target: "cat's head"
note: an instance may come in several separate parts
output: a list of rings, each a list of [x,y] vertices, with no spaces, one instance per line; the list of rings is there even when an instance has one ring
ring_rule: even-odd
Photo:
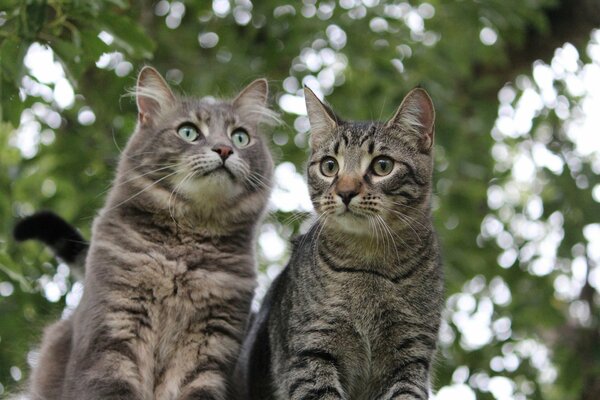
[[[326,225],[342,231],[365,236],[387,236],[386,230],[397,232],[404,229],[417,229],[429,212],[430,202],[435,114],[432,102],[426,91],[420,88],[414,89],[406,96],[392,118],[386,122],[346,122],[337,117],[331,109],[320,101],[310,89],[305,88],[305,98],[311,129],[310,137],[311,153],[308,168],[308,182],[312,201],[319,216]]]
[[[231,101],[210,98],[191,98],[176,95],[157,71],[149,67],[144,67],[139,74],[135,94],[138,110],[138,125],[121,159],[117,183],[120,187],[120,200],[137,200],[154,209],[169,211],[172,215],[179,211],[190,210],[198,215],[222,221],[240,219],[262,212],[267,202],[270,192],[273,169],[273,161],[264,137],[258,132],[261,124],[274,124],[277,120],[276,114],[267,107],[268,89],[267,80],[259,79],[251,83]]]

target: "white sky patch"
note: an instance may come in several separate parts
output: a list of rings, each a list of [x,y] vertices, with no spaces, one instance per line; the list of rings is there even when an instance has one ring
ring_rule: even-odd
[[[70,108],[73,105],[75,98],[73,87],[65,77],[65,73],[59,62],[55,61],[53,52],[50,48],[34,42],[29,48],[24,59],[24,64],[29,70],[30,75],[43,84],[54,85],[52,96],[57,106],[62,109]],[[30,94],[37,94],[35,86],[32,81],[29,90]]]
[[[532,181],[535,177],[536,167],[531,158],[526,154],[520,154],[516,159],[513,166],[512,170],[512,174],[515,180],[519,182],[528,182]]]
[[[585,226],[583,232],[585,237],[588,242],[587,252],[589,257],[593,259],[598,265],[600,268],[600,224],[596,223],[594,224],[590,224]]]
[[[510,400],[514,399],[513,394],[515,387],[514,382],[509,379],[505,377],[499,376],[494,377],[490,378],[488,389],[492,393],[497,400]]]
[[[48,84],[57,82],[60,78],[64,78],[65,75],[62,66],[56,61],[54,61],[54,53],[50,48],[34,42],[29,48],[24,59],[25,66],[29,69],[32,76],[42,83]]]
[[[564,164],[563,160],[558,156],[550,151],[547,147],[540,143],[534,143],[532,147],[532,154],[534,163],[540,167],[544,167],[548,169],[557,175],[561,174],[563,170]]]
[[[0,282],[0,296],[5,297],[7,297],[13,294],[14,290],[14,286],[11,282],[5,281],[4,282]]]
[[[285,162],[276,167],[275,172],[275,187],[271,196],[271,203],[275,208],[285,212],[300,211],[308,212],[313,209],[308,190],[307,185],[302,175],[297,172],[293,163]]]
[[[109,33],[105,31],[101,31],[98,35],[98,38],[102,40],[105,44],[110,46],[114,41],[114,36]]]
[[[451,320],[461,333],[461,345],[464,349],[473,350],[480,348],[490,343],[493,338],[493,333],[491,327],[494,308],[492,301],[488,296],[482,296],[477,303],[474,296],[468,293],[461,293],[450,296],[447,303],[448,308],[452,310]],[[507,295],[503,293],[504,297],[500,300],[507,302]]]
[[[307,112],[305,102],[303,97],[290,94],[285,94],[280,97],[278,102],[281,109],[288,113],[292,114],[301,115],[306,115]]]
[[[454,384],[442,387],[437,394],[431,397],[432,400],[458,400],[456,399],[465,400],[476,400],[475,392],[471,388],[465,384]]]
[[[70,84],[67,79],[61,77],[55,84],[53,93],[54,99],[58,106],[63,109],[70,108],[74,104],[75,96],[73,88]]]
[[[575,120],[567,125],[567,133],[569,137],[575,144],[577,152],[585,157],[595,154],[600,154],[600,72],[595,82],[591,82],[592,86],[588,86],[588,94],[583,100],[581,106],[583,114],[582,118]],[[600,65],[595,67],[600,69]]]
[[[495,44],[498,38],[496,31],[489,27],[484,27],[480,32],[479,36],[482,43],[487,46],[491,46]]]
[[[32,110],[28,109],[21,114],[21,118],[19,128],[15,131],[10,139],[9,143],[13,146],[19,149],[24,158],[33,158],[37,153],[40,141],[40,136],[41,124],[36,120]]]
[[[96,118],[96,117],[92,109],[86,106],[80,109],[78,113],[78,122],[82,125],[90,125],[94,123]]]
[[[261,234],[259,235],[259,239],[258,241],[263,255],[267,260],[272,261],[276,261],[281,259],[284,254],[286,247],[286,243],[276,231],[274,225],[268,224],[263,226]]]

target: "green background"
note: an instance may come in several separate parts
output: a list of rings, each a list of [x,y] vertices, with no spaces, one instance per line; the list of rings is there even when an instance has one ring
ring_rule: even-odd
[[[193,1],[33,1],[1,0],[0,5],[0,382],[0,392],[15,391],[27,377],[27,362],[45,324],[57,318],[81,289],[43,246],[35,243],[15,244],[10,233],[16,219],[40,209],[53,209],[78,227],[87,238],[94,214],[102,205],[120,153],[136,122],[135,103],[124,94],[135,84],[136,73],[144,64],[156,67],[178,91],[193,95],[231,96],[255,78],[265,76],[270,80],[272,105],[280,112],[286,124],[272,132],[274,155],[279,162],[292,162],[301,173],[306,155],[306,119],[285,104],[299,98],[302,82],[316,88],[343,118],[354,119],[388,118],[411,87],[426,87],[437,107],[434,218],[442,240],[447,280],[447,300],[434,388],[472,391],[480,399],[600,399],[599,281],[600,242],[600,150],[582,146],[573,127],[594,113],[588,106],[592,87],[576,85],[600,64],[600,5],[594,0],[381,1],[377,0],[305,1],[239,0]],[[63,104],[51,94],[59,83],[41,81],[24,58],[35,42],[49,48],[75,93],[72,103]],[[274,206],[263,231],[285,241],[300,228],[293,212]],[[261,249],[261,271],[275,270],[286,263],[287,249],[276,260],[266,248]]]

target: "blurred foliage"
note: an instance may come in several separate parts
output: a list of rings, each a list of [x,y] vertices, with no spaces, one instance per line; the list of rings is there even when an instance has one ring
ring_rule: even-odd
[[[135,104],[123,95],[135,82],[135,72],[144,64],[154,65],[182,92],[192,95],[230,96],[254,78],[265,75],[271,82],[272,100],[282,106],[285,126],[273,132],[273,153],[279,162],[290,161],[301,171],[306,155],[306,119],[285,106],[305,83],[324,95],[342,117],[357,119],[383,119],[390,116],[408,90],[420,84],[430,92],[437,109],[435,220],[443,243],[449,303],[434,387],[467,382],[482,400],[494,398],[484,382],[498,376],[508,377],[518,398],[547,399],[583,398],[587,382],[600,375],[600,346],[598,342],[598,292],[584,298],[567,299],[555,296],[556,276],[569,273],[570,263],[585,247],[584,226],[599,221],[600,211],[590,192],[599,179],[587,159],[580,160],[577,172],[572,167],[573,145],[553,111],[537,114],[530,133],[502,142],[513,150],[540,140],[535,135],[543,127],[552,133],[544,144],[567,165],[560,174],[540,169],[536,188],[530,191],[544,201],[539,221],[562,218],[563,235],[552,272],[539,276],[530,272],[531,259],[516,260],[502,269],[496,260],[507,248],[495,237],[482,235],[482,222],[494,216],[508,235],[510,219],[526,213],[527,193],[508,211],[489,208],[488,189],[511,183],[511,168],[499,169],[490,153],[499,140],[490,135],[498,115],[498,92],[521,73],[531,75],[532,58],[515,65],[514,53],[526,54],[532,32],[552,35],[548,12],[562,2],[549,0],[391,2],[358,0],[285,2],[270,0],[158,1],[117,1],[3,0],[0,6],[0,192],[0,348],[0,383],[6,389],[15,388],[15,366],[25,373],[27,353],[39,339],[43,325],[59,316],[71,287],[48,252],[35,243],[15,244],[9,234],[16,218],[40,209],[53,209],[78,226],[88,238],[91,222],[110,184],[118,156],[136,122]],[[510,302],[495,302],[490,323],[509,320],[508,335],[494,333],[484,346],[468,347],[462,339],[463,329],[454,317],[461,294],[476,301],[469,313],[485,308],[499,283],[510,288]],[[56,100],[62,89],[58,82],[40,81],[25,58],[33,43],[51,49],[75,95],[67,105]],[[541,343],[558,372],[555,378],[544,376],[543,366],[523,349],[516,367],[505,369],[491,368],[493,358],[506,357],[527,344]],[[289,212],[276,209],[268,221],[286,239],[300,228]],[[579,326],[568,316],[572,301],[585,301],[591,314],[590,322]],[[532,241],[513,234],[511,246],[519,252]],[[558,87],[574,108],[579,99]],[[47,293],[48,282],[62,294],[56,298]],[[587,185],[577,185],[578,175],[586,178]],[[262,258],[261,269],[273,262]],[[484,45],[483,31],[492,36]],[[33,151],[20,151],[26,143]]]

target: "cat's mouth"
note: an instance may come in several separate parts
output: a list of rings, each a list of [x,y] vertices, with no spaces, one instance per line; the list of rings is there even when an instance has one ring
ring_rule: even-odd
[[[348,207],[344,207],[337,210],[338,211],[334,214],[338,217],[347,218],[359,219],[363,219],[367,218],[367,215],[363,213],[359,212]]]
[[[365,235],[370,233],[370,224],[368,220],[367,215],[354,211],[350,209],[344,209],[340,210],[334,214],[333,223],[339,229],[343,231],[355,234]]]
[[[338,203],[335,208],[335,214],[341,216],[354,216],[362,218],[366,217],[368,213],[364,210],[357,204],[346,204]]]
[[[210,171],[205,172],[202,176],[206,177],[207,176],[222,174],[226,174],[228,176],[233,180],[237,179],[236,178],[232,171],[225,166],[225,164],[222,164],[222,165]]]

